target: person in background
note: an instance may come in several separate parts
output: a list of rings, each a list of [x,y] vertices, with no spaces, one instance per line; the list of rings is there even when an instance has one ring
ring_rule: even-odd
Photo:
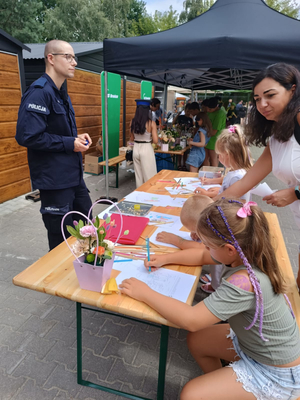
[[[239,124],[244,125],[244,120],[246,116],[246,106],[245,108],[242,99],[236,106],[236,111],[238,119],[236,123],[241,123]]]
[[[207,115],[207,113],[199,112],[196,117],[195,123],[197,131],[194,137],[188,140],[188,144],[191,148],[191,149],[186,162],[190,172],[197,172],[203,163],[205,156],[205,147],[212,133],[212,126],[210,120]]]
[[[228,102],[226,110],[228,111],[233,104],[233,103],[232,99],[229,99]]]
[[[197,102],[194,102],[187,104],[184,115],[179,115],[177,119],[177,123],[181,125],[185,125],[187,128],[188,129],[194,126],[194,120],[196,116],[199,112],[199,105]]]
[[[53,40],[46,44],[44,54],[46,67],[45,73],[28,88],[22,98],[19,110],[16,134],[17,143],[28,148],[28,160],[33,190],[38,188],[40,192],[41,206],[40,210],[48,235],[49,249],[51,250],[64,240],[61,231],[61,220],[68,211],[79,211],[86,215],[92,205],[88,190],[83,179],[82,152],[86,152],[93,142],[87,132],[77,136],[77,130],[74,111],[71,101],[63,84],[65,80],[74,77],[77,58],[71,45],[65,41]],[[67,216],[65,225],[72,225],[75,218]],[[66,236],[70,236],[66,230]]]
[[[227,113],[227,121],[228,125],[233,125],[237,123],[238,119],[238,118],[235,111],[235,107],[233,104],[229,109]]]
[[[275,176],[287,185],[286,189],[276,191],[272,194],[264,197],[264,201],[272,206],[283,207],[289,205],[294,215],[297,226],[300,228],[300,127],[300,72],[293,66],[283,63],[278,63],[270,66],[260,72],[253,81],[252,88],[252,105],[248,117],[248,123],[245,128],[245,134],[249,144],[266,146],[263,153],[253,166],[242,179],[223,192],[220,196],[241,196],[250,190],[259,183],[272,171]],[[299,267],[297,279],[297,283],[300,291],[300,245],[299,247]]]
[[[213,131],[213,135],[206,146],[207,150],[208,148],[207,156],[204,162],[204,166],[214,166],[214,167],[218,166],[218,160],[217,155],[215,151],[215,144],[217,139],[221,132],[226,126],[226,112],[222,108],[220,109],[218,105],[218,98],[214,97],[208,100],[207,104],[208,116],[212,124]]]
[[[137,188],[154,176],[157,172],[156,161],[154,151],[151,143],[158,143],[157,127],[155,122],[150,118],[150,100],[137,99],[139,100],[135,100],[137,105],[135,115],[130,124],[130,128],[131,132],[129,140],[134,141],[133,154],[133,159],[135,174]]]
[[[174,117],[173,121],[173,125],[177,124],[178,122],[178,118],[180,117],[187,116],[187,118],[188,118],[192,117],[190,115],[190,104],[186,104],[185,108],[184,109],[184,110],[178,112],[176,116]]]
[[[206,112],[207,114],[208,110],[209,99],[204,99],[201,104],[201,111]]]
[[[152,98],[151,101],[150,105],[151,115],[152,120],[157,124],[155,125],[159,125],[159,119],[157,117],[157,111],[158,113],[160,109],[161,101],[157,98]]]

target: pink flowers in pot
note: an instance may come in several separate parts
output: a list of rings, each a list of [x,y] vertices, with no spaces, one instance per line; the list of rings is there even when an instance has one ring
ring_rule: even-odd
[[[111,221],[111,217],[106,214],[104,216],[104,221],[100,220],[98,216],[92,220],[93,224],[88,223],[86,224],[81,220],[73,222],[74,227],[68,225],[67,228],[68,232],[77,239],[72,248],[76,256],[78,257],[85,253],[85,262],[92,264],[94,264],[97,255],[96,265],[100,266],[103,265],[105,259],[112,259],[114,248],[114,243],[104,237],[109,237],[111,228],[116,228],[115,221]],[[130,231],[126,230],[123,235],[127,235]],[[98,252],[97,249],[97,236],[98,238]]]

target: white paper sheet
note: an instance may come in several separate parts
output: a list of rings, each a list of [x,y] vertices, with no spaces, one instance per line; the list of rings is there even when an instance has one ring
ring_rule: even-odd
[[[150,211],[147,215],[147,218],[149,218],[149,222],[148,225],[165,226],[168,228],[179,225],[182,226],[181,222],[180,221],[180,217],[167,214]]]
[[[184,184],[185,185],[193,183],[196,183],[194,184],[200,183],[200,180],[196,177],[193,178],[189,177],[183,177],[181,178],[174,178],[174,179],[177,183],[179,182]]]
[[[116,279],[117,284],[120,285],[123,280],[135,277],[148,285],[153,290],[164,295],[178,300],[184,302],[186,302],[194,284],[196,277],[191,275],[162,268],[156,271],[149,273],[146,269],[142,261],[133,260],[132,262],[124,262],[121,272]],[[114,269],[116,269],[116,264],[114,264]],[[118,263],[118,269],[121,263]]]
[[[170,196],[166,195],[162,195],[144,192],[139,191],[135,191],[124,197],[128,201],[129,201],[137,203],[144,203],[151,204],[155,206],[160,206],[164,207],[173,205],[172,204],[172,199]]]
[[[166,227],[168,226],[158,227],[149,239],[150,241],[151,242],[157,245],[175,248],[177,248],[177,247],[171,244],[162,242],[161,241],[157,241],[156,238],[158,234],[159,233],[164,231],[181,237],[186,240],[192,240],[190,236],[190,232],[182,231],[178,229],[182,228],[182,224],[179,228],[174,227],[170,229],[169,229]]]
[[[265,196],[273,194],[275,191],[270,188],[266,182],[264,182],[258,185],[258,186],[251,190],[251,194],[253,194],[257,195],[261,197],[265,197]]]
[[[181,187],[180,185],[177,189],[177,187],[165,187],[165,188],[170,194],[171,195],[175,195],[182,194],[186,195],[187,194],[192,195],[194,194],[194,190],[186,187]]]

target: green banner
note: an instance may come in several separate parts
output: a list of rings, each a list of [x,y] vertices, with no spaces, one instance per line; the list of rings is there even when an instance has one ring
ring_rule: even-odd
[[[115,157],[119,155],[119,147],[120,125],[120,115],[121,93],[121,79],[120,75],[111,73],[107,73],[107,84],[108,88],[107,93],[108,127],[108,149],[109,159]],[[101,85],[102,119],[102,129],[103,151],[103,160],[107,159],[106,158],[105,151],[105,75],[104,70],[101,74]]]
[[[152,96],[152,83],[148,81],[142,81],[141,84],[141,99],[150,100],[151,100]]]

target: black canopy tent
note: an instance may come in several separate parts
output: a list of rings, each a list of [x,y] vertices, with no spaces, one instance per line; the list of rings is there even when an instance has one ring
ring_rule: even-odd
[[[249,89],[257,71],[273,63],[282,62],[291,63],[300,69],[300,21],[286,16],[270,8],[261,0],[217,0],[215,4],[205,13],[187,23],[172,29],[154,34],[137,37],[109,39],[104,39],[104,70],[148,80],[188,88],[193,90],[206,89]]]

